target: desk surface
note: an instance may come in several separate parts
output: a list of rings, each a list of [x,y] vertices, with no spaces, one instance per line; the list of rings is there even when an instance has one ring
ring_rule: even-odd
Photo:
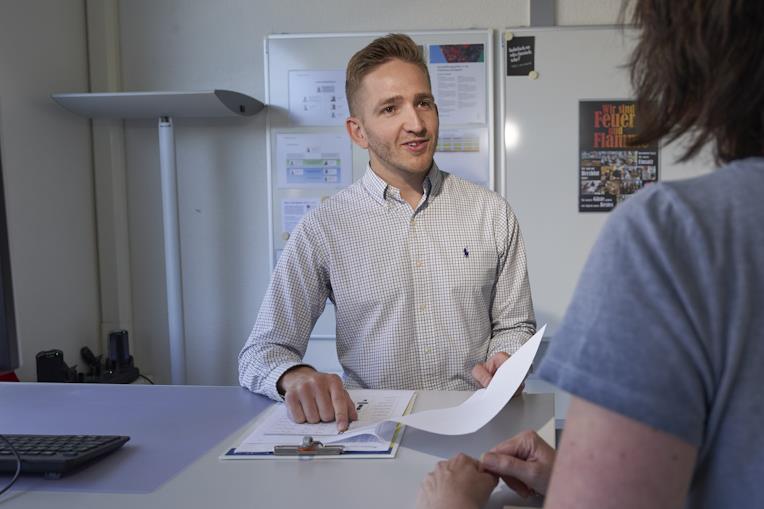
[[[70,486],[40,479],[27,480],[20,488],[0,497],[0,509],[52,507],[102,508],[171,507],[197,508],[234,507],[294,508],[298,507],[327,508],[362,507],[369,508],[412,507],[421,479],[441,460],[462,451],[475,457],[505,438],[525,429],[536,429],[552,444],[554,439],[554,397],[550,394],[526,394],[511,401],[496,418],[480,431],[466,436],[446,437],[407,428],[396,459],[324,459],[265,461],[223,461],[218,459],[221,453],[241,439],[269,401],[235,387],[152,386],[121,386],[65,384],[0,384],[0,400],[3,404],[0,426],[2,432],[66,433],[81,424],[86,432],[108,433],[102,426],[129,411],[132,431],[123,429],[112,431],[131,435],[130,450],[122,450],[78,473],[70,481]],[[446,407],[458,404],[472,393],[465,392],[420,391],[414,410]],[[166,467],[159,464],[156,453],[175,454],[179,451],[189,451],[182,465],[168,475]],[[520,500],[504,487],[493,494],[489,507],[499,507]],[[131,484],[155,473],[163,481],[150,491],[129,488]],[[97,489],[99,479],[112,481],[116,476],[128,488],[106,491]],[[77,476],[88,476],[93,483],[76,487]],[[197,413],[195,417],[183,412],[190,408]],[[160,436],[162,440],[151,443],[151,436]],[[196,435],[185,431],[194,427]],[[0,477],[1,485],[8,477]],[[79,417],[72,417],[72,408]]]

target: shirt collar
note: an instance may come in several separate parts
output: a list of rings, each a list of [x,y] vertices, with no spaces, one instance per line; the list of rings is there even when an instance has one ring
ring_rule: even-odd
[[[395,195],[400,199],[399,193],[397,189],[387,183],[372,170],[369,163],[367,169],[362,179],[363,184],[366,189],[377,202],[381,204],[385,203],[391,190],[395,190]],[[426,177],[423,184],[424,195],[428,198],[432,195],[436,195],[440,189],[443,180],[443,176],[436,163],[433,161],[431,168]]]

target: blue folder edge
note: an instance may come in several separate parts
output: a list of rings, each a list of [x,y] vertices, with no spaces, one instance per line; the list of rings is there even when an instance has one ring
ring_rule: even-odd
[[[235,448],[231,448],[223,455],[227,457],[250,456],[272,456],[275,454],[271,451],[257,452],[237,452]],[[337,457],[362,454],[365,455],[390,455],[394,449],[392,447],[384,451],[343,451],[343,454],[328,457]],[[327,456],[294,456],[295,458],[312,457],[324,458]]]

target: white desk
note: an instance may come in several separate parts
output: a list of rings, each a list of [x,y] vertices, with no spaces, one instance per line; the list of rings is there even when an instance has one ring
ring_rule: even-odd
[[[458,437],[445,437],[407,428],[396,459],[338,459],[223,461],[217,459],[226,448],[238,443],[255,419],[241,426],[191,461],[175,475],[149,493],[98,493],[93,491],[52,491],[54,481],[37,480],[24,491],[12,491],[0,498],[0,509],[39,508],[128,509],[156,507],[214,509],[247,507],[270,508],[395,508],[412,506],[421,480],[439,461],[462,451],[476,457],[503,439],[525,429],[536,429],[551,444],[554,439],[554,397],[550,394],[527,394],[515,399],[486,427],[474,434]],[[132,426],[148,426],[146,419],[162,424],[162,432],[168,444],[189,438],[178,438],[184,422],[173,422],[173,414],[181,415],[169,405],[164,409],[151,398],[161,392],[167,401],[186,399],[204,407],[204,397],[220,400],[223,394],[247,402],[260,398],[235,387],[219,388],[156,386],[87,386],[49,384],[50,391],[57,391],[56,401],[69,398],[71,404],[94,405],[111,416],[109,405],[133,414],[137,411],[128,407],[143,398],[150,402],[152,415],[145,415]],[[106,475],[106,470],[117,468],[127,457],[140,469],[152,470],[152,462],[140,463],[142,430],[134,433],[130,452],[120,451],[81,472],[90,476]],[[417,397],[415,410],[454,406],[467,398],[470,393],[423,391]],[[499,507],[521,500],[505,487],[493,494],[489,507]],[[10,386],[32,386],[39,393],[39,384],[3,384],[0,388],[0,400],[26,401],[30,398],[5,398],[15,394]],[[11,427],[4,407],[0,421],[0,430],[7,433],[22,432]],[[45,426],[36,425],[30,432],[40,433]],[[88,428],[86,432],[107,432],[102,428]],[[213,419],[225,420],[225,415],[216,415]]]

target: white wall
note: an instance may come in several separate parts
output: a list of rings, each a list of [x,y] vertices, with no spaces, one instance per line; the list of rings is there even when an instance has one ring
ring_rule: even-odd
[[[69,365],[79,363],[79,348],[86,345],[98,352],[99,299],[95,239],[95,222],[89,122],[65,111],[50,100],[50,93],[87,90],[88,83],[84,0],[0,0],[0,126],[11,260],[23,366],[18,373],[23,380],[36,380],[35,354],[42,349],[61,348]]]
[[[264,99],[263,38],[270,33],[385,31],[473,28],[501,28],[528,25],[528,0],[487,0],[468,2],[450,2],[439,0],[390,0],[386,2],[279,0],[198,0],[132,0],[120,2],[121,67],[124,90],[180,90],[230,88]],[[271,273],[267,260],[268,235],[265,154],[265,115],[238,122],[224,122],[176,121],[179,180],[179,199],[187,348],[188,382],[199,384],[236,384],[236,356],[251,328]],[[134,330],[131,337],[139,364],[161,381],[169,381],[158,164],[154,122],[130,122],[126,128],[128,199]],[[614,24],[620,5],[619,0],[559,0],[557,24]]]

